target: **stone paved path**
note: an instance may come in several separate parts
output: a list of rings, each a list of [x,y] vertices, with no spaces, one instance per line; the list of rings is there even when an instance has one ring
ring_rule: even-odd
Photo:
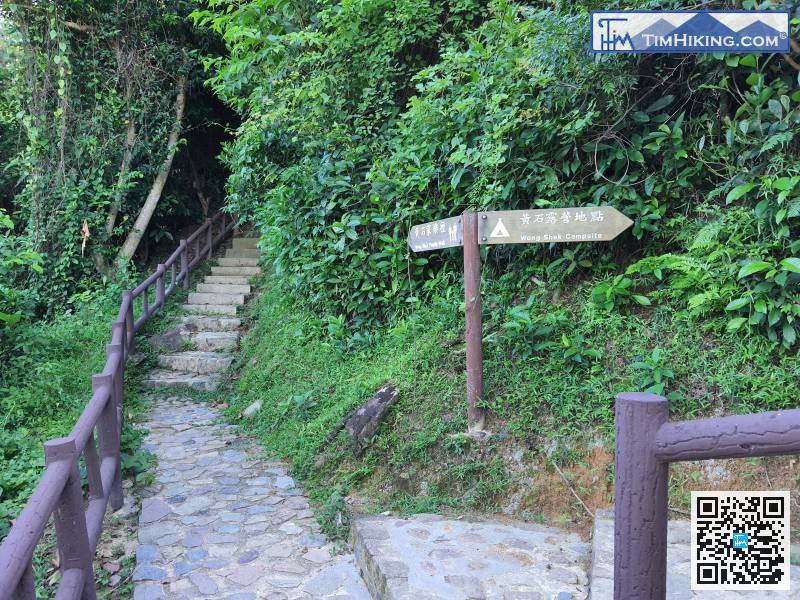
[[[133,577],[136,583],[134,599],[219,597],[239,600],[260,599],[327,598],[365,600],[370,598],[350,554],[332,555],[332,546],[322,534],[306,499],[281,462],[261,459],[250,441],[238,439],[235,429],[218,421],[218,411],[188,397],[155,397],[146,427],[151,430],[146,440],[147,447],[159,457],[155,484],[147,490],[141,507],[137,564]]]
[[[252,440],[239,439],[234,427],[223,423],[216,409],[191,397],[191,390],[215,391],[238,346],[240,321],[235,314],[251,292],[249,277],[260,273],[256,238],[238,237],[188,299],[178,328],[150,341],[165,351],[159,357],[160,368],[151,373],[143,385],[156,389],[145,426],[149,431],[145,446],[158,457],[154,484],[143,492],[136,557],[134,600],[185,599],[209,596],[239,600],[257,599],[276,600],[303,598],[370,600],[351,554],[334,554],[334,548],[322,534],[307,501],[282,462],[264,460]],[[175,396],[176,388],[183,388],[188,395]]]
[[[668,526],[667,573],[667,600],[683,600],[695,598],[704,600],[780,598],[800,599],[800,567],[791,566],[791,588],[789,592],[760,591],[741,592],[733,591],[713,591],[693,592],[690,588],[690,546],[691,542],[689,521],[670,521]],[[593,557],[591,573],[591,600],[613,600],[613,557],[614,545],[613,532],[614,526],[613,515],[608,511],[598,511],[598,517],[595,521],[593,540]]]

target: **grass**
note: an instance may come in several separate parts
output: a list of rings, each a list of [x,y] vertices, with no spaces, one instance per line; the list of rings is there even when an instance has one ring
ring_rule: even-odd
[[[302,479],[322,511],[325,529],[332,534],[346,530],[346,506],[356,498],[362,510],[434,511],[495,510],[506,504],[508,491],[520,474],[512,455],[522,449],[555,477],[547,462],[582,464],[588,447],[613,444],[613,399],[616,393],[656,387],[670,397],[673,419],[784,408],[796,405],[795,385],[799,372],[797,357],[776,351],[765,338],[724,333],[724,323],[699,322],[665,306],[606,312],[590,302],[591,284],[560,290],[554,302],[552,291],[538,286],[517,301],[499,286],[484,283],[484,366],[491,438],[480,445],[461,434],[466,430],[461,309],[452,288],[441,290],[443,296],[375,333],[369,345],[353,346],[347,339],[331,335],[328,322],[307,310],[276,281],[267,284],[251,315],[251,331],[244,340],[238,380],[226,390],[229,416],[236,421],[244,408],[259,399],[264,406],[254,419],[243,422],[269,451],[290,461],[296,475]],[[341,429],[341,422],[387,381],[399,388],[399,400],[366,450],[359,453]],[[552,328],[510,326],[520,314],[511,308],[530,299],[526,309],[533,320],[552,321]],[[610,486],[613,473],[599,473]]]

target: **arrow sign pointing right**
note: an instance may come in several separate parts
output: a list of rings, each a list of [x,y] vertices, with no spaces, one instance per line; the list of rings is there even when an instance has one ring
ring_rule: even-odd
[[[632,225],[633,221],[611,206],[598,206],[596,207],[579,207],[552,209],[541,209],[502,211],[489,211],[479,213],[479,244],[540,243],[569,243],[610,241]]]

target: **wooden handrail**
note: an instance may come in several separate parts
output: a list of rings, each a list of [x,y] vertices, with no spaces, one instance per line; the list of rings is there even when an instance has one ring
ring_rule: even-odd
[[[68,436],[45,443],[46,467],[38,484],[0,547],[0,598],[35,600],[35,583],[33,579],[32,557],[51,516],[56,515],[56,531],[62,577],[56,594],[59,599],[96,598],[92,561],[102,530],[103,517],[109,504],[115,509],[122,507],[120,440],[123,422],[123,392],[125,365],[128,357],[134,350],[134,335],[155,312],[160,311],[181,281],[188,288],[190,272],[222,242],[238,222],[219,214],[203,223],[187,240],[182,240],[170,257],[134,289],[123,291],[117,319],[112,323],[111,341],[106,350],[107,359],[102,372],[92,377],[92,395]],[[88,502],[85,510],[79,470],[80,456],[85,460],[88,483]],[[142,312],[137,318],[133,302],[142,297]],[[156,285],[156,300],[151,303],[148,296],[150,287]],[[167,275],[170,279],[168,286],[164,280]]]
[[[614,600],[638,599],[659,600],[666,598],[667,565],[668,486],[668,466],[671,462],[795,454],[800,453],[800,409],[769,412],[676,422],[669,422],[668,399],[652,393],[622,393],[617,396],[615,406],[616,435],[614,509]]]

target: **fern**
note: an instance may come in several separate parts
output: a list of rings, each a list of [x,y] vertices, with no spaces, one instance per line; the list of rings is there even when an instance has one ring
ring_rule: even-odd
[[[759,150],[759,154],[762,154],[775,148],[783,145],[791,141],[794,137],[794,133],[790,131],[787,131],[778,133],[769,137]]]
[[[693,240],[689,247],[689,250],[706,249],[717,243],[721,232],[723,228],[723,224],[719,221],[715,221],[702,227]]]

